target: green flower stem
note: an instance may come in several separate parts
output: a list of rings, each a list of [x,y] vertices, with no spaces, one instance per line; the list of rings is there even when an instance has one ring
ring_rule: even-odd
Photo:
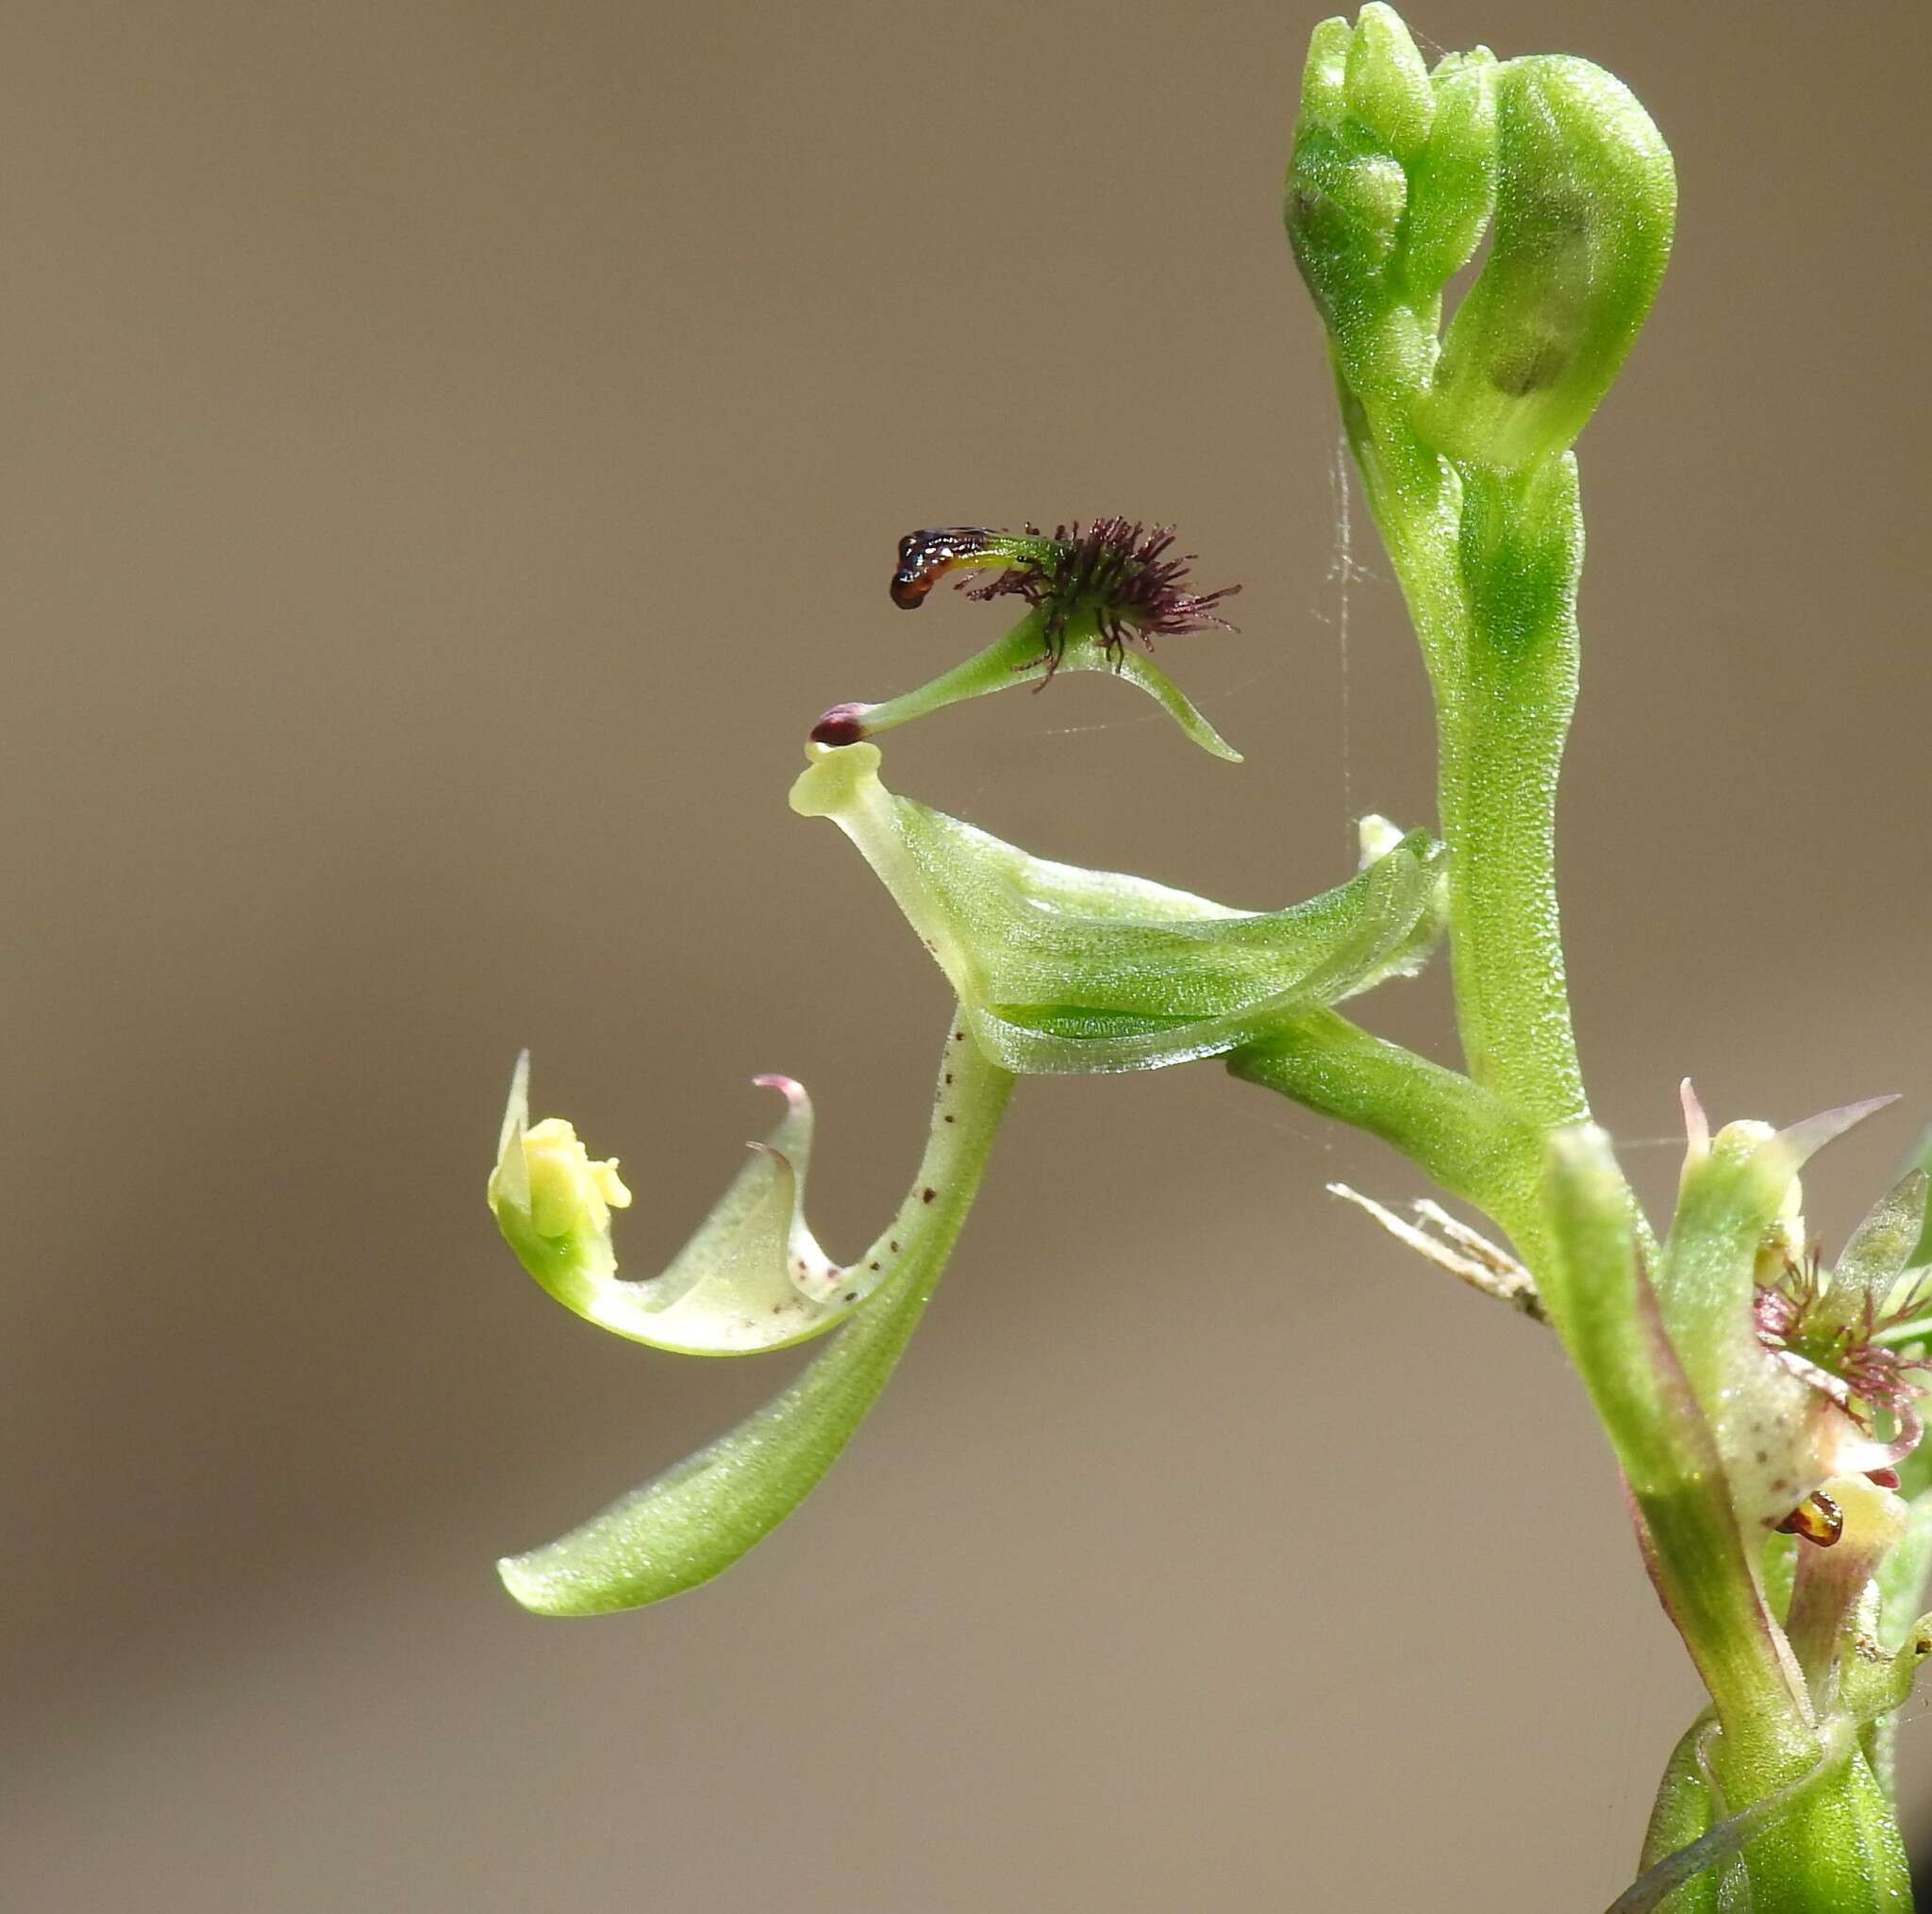
[[[1544,1145],[1541,1131],[1470,1078],[1366,1032],[1334,1011],[1322,1008],[1283,1021],[1262,1041],[1237,1051],[1227,1061],[1232,1075],[1276,1091],[1317,1112],[1363,1128],[1397,1148],[1447,1191],[1479,1207],[1510,1235],[1524,1261],[1535,1266],[1547,1246],[1541,1194]]]
[[[1368,499],[1418,630],[1436,701],[1441,834],[1449,846],[1449,929],[1458,1024],[1472,1075],[1534,1120],[1555,1125],[1588,1116],[1565,980],[1555,874],[1554,813],[1558,770],[1578,685],[1578,635],[1574,607],[1584,542],[1574,457],[1559,453],[1516,474],[1464,468],[1429,452],[1400,419],[1378,406],[1374,420],[1343,385],[1341,408]]]

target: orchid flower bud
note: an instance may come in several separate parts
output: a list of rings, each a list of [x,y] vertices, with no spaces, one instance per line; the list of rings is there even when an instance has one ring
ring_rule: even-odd
[[[1507,61],[1495,72],[1498,168],[1491,253],[1448,327],[1428,391],[1417,399],[1411,417],[1420,435],[1439,452],[1474,465],[1512,472],[1563,451],[1573,442],[1619,371],[1647,314],[1667,261],[1674,222],[1675,178],[1670,153],[1643,108],[1621,82],[1586,61],[1560,56]]]
[[[1288,191],[1286,220],[1298,264],[1329,327],[1347,383],[1359,394],[1407,398],[1425,385],[1436,356],[1435,331],[1441,286],[1474,253],[1489,218],[1496,162],[1494,58],[1485,48],[1445,58],[1430,74],[1400,19],[1384,5],[1364,7],[1354,28],[1341,18],[1323,23],[1312,36]]]
[[[867,857],[959,995],[975,1040],[1002,1068],[1022,1073],[1108,1072],[1158,1067],[1232,1050],[1279,1015],[1337,1002],[1421,962],[1411,939],[1432,911],[1442,853],[1424,833],[1411,834],[1347,884],[1298,907],[1265,914],[1237,909],[1137,877],[1048,862],[884,788],[877,747],[862,743],[837,749],[808,745],[809,763],[790,797],[795,812],[831,818]]]
[[[1421,153],[1435,111],[1428,78],[1407,30],[1391,9],[1378,4],[1364,8],[1356,28],[1337,18],[1315,28],[1304,77],[1301,116],[1289,172],[1285,219],[1297,263],[1331,333],[1351,382],[1360,389],[1398,392],[1425,378],[1434,349],[1432,334],[1405,302],[1396,265],[1410,192],[1406,161]]]

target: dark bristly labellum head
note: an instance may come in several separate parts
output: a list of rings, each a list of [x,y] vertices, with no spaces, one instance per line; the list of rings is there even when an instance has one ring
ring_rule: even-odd
[[[1024,612],[999,639],[920,686],[874,703],[841,701],[823,712],[808,735],[812,746],[839,749],[865,743],[890,729],[960,703],[1024,685],[1038,691],[1060,672],[1106,674],[1151,697],[1192,742],[1227,762],[1241,758],[1151,654],[1157,638],[1215,629],[1233,630],[1216,608],[1237,587],[1198,593],[1188,587],[1189,555],[1174,554],[1173,530],[1106,517],[1090,524],[1058,525],[1051,538],[1030,524],[1019,531],[974,526],[923,528],[901,538],[890,594],[903,609],[918,609],[942,576],[957,572],[956,588],[977,599],[1018,598]],[[987,574],[974,586],[969,573]]]
[[[1116,662],[1132,641],[1153,649],[1154,639],[1234,627],[1215,608],[1241,587],[1237,585],[1198,593],[1188,588],[1188,568],[1194,555],[1174,553],[1174,530],[1113,517],[1057,526],[1051,538],[1029,526],[1021,534],[969,527],[918,531],[900,541],[900,565],[891,583],[893,601],[908,609],[920,605],[943,572],[1002,568],[996,577],[966,593],[979,601],[1016,595],[1041,613],[1041,657],[1051,676],[1064,656],[1076,621],[1090,621],[1092,636]]]

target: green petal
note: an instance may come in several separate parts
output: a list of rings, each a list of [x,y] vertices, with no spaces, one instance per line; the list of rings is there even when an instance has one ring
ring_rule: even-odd
[[[1907,1257],[1908,1266],[1932,1265],[1932,1209],[1929,1209],[1918,1242]],[[1920,1137],[1912,1154],[1912,1166],[1932,1171],[1932,1127],[1928,1127]]]
[[[802,1085],[779,1075],[756,1079],[786,1096],[788,1111],[765,1142],[752,1144],[748,1160],[685,1245],[658,1275],[640,1280],[619,1276],[608,1212],[595,1205],[565,1234],[545,1235],[533,1209],[526,1156],[528,1057],[524,1056],[514,1074],[488,1197],[503,1234],[526,1269],[549,1293],[584,1319],[634,1341],[676,1353],[722,1356],[761,1353],[796,1344],[835,1328],[890,1281],[925,1221],[924,1190],[935,1182],[927,1160],[877,1240],[848,1266],[829,1258],[806,1223],[803,1205],[814,1125],[810,1102]],[[950,1157],[959,1115],[955,1089],[942,1082],[931,1114],[927,1154]]]
[[[1849,1323],[1864,1310],[1874,1320],[1883,1316],[1889,1299],[1920,1240],[1926,1215],[1928,1177],[1924,1170],[1912,1170],[1883,1196],[1857,1226],[1834,1268],[1826,1303],[1828,1321]]]
[[[819,722],[839,726],[841,742],[875,735],[958,703],[1023,686],[1041,684],[1049,675],[1041,614],[1034,613],[995,642],[956,667],[913,691],[876,704],[858,702],[836,706]],[[1091,616],[1085,616],[1070,624],[1055,674],[1101,672],[1134,686],[1154,699],[1190,740],[1213,756],[1234,763],[1243,761],[1176,683],[1140,651],[1130,648],[1109,651],[1100,641]]]
[[[808,747],[813,763],[793,787],[791,806],[805,816],[830,816],[861,850],[959,993],[977,1040],[1006,1068],[1024,1073],[1108,1072],[1156,1067],[1225,1052],[1286,1011],[1337,1002],[1416,963],[1415,934],[1435,907],[1441,851],[1420,832],[1404,840],[1349,883],[1287,911],[1243,912],[1142,878],[1041,860],[974,827],[887,791],[878,778],[879,753],[864,743],[839,748]]]
[[[896,1264],[874,1298],[788,1388],[735,1428],[554,1543],[500,1561],[499,1572],[512,1597],[534,1612],[561,1616],[590,1615],[640,1606],[698,1586],[732,1564],[791,1515],[829,1469],[880,1394],[934,1290],[972,1201],[1013,1080],[949,1033],[946,1059],[955,1123],[935,1128]]]
[[[868,1270],[846,1271],[827,1259],[804,1221],[802,1203],[812,1129],[811,1107],[803,1088],[782,1077],[758,1080],[786,1093],[789,1110],[766,1143],[753,1145],[750,1158],[684,1247],[660,1274],[641,1281],[619,1277],[607,1218],[589,1217],[564,1236],[541,1234],[530,1202],[526,1161],[528,1056],[515,1072],[489,1196],[502,1232],[528,1272],[558,1300],[597,1326],[650,1346],[688,1354],[734,1356],[787,1346],[837,1326],[881,1281]]]

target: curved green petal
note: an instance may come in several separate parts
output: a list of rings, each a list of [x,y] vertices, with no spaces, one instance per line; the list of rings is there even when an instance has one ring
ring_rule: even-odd
[[[882,1390],[937,1285],[972,1202],[1010,1090],[1012,1077],[978,1055],[955,1024],[949,1030],[941,1086],[954,1123],[936,1122],[892,1269],[873,1298],[789,1387],[738,1426],[553,1543],[499,1561],[499,1572],[511,1596],[534,1613],[576,1617],[641,1606],[700,1585],[732,1564],[785,1520],[825,1474]]]
[[[1415,932],[1435,911],[1441,850],[1423,834],[1410,834],[1344,886],[1284,911],[1242,911],[1144,879],[1041,860],[973,826],[888,791],[879,779],[877,748],[862,743],[838,748],[808,746],[812,764],[792,788],[791,807],[803,815],[830,817],[867,857],[960,996],[976,1039],[1005,1068],[1023,1073],[1110,1072],[1163,1066],[1228,1051],[1283,1012],[1336,1002],[1416,965]]]
[[[786,1078],[760,1078],[787,1095],[788,1111],[766,1143],[752,1145],[750,1157],[685,1246],[660,1274],[641,1281],[618,1276],[608,1206],[589,1184],[598,1171],[616,1167],[592,1165],[570,1126],[556,1118],[533,1126],[528,1122],[528,1054],[524,1055],[515,1072],[488,1197],[501,1231],[526,1269],[558,1301],[600,1327],[651,1346],[687,1354],[740,1355],[786,1346],[835,1327],[882,1279],[863,1267],[852,1272],[830,1261],[803,1220],[802,1202],[812,1128],[811,1106],[802,1087]]]
[[[955,704],[1025,685],[1040,685],[1052,674],[1101,672],[1119,678],[1150,695],[1191,741],[1216,757],[1238,763],[1243,759],[1169,675],[1138,649],[1105,646],[1091,614],[1074,620],[1064,635],[1064,647],[1050,674],[1042,615],[1035,612],[992,644],[931,681],[899,696],[877,703],[854,702],[836,706],[824,714],[814,735],[825,742],[847,743],[868,738]]]
[[[616,1163],[593,1163],[569,1123],[553,1118],[532,1126],[528,1119],[528,1054],[516,1067],[487,1196],[503,1234],[526,1269],[551,1295],[590,1323],[641,1343],[682,1354],[733,1356],[787,1347],[834,1329],[891,1278],[924,1216],[925,1165],[877,1240],[850,1265],[840,1265],[820,1247],[802,1208],[813,1131],[812,1107],[802,1085],[780,1075],[755,1080],[785,1094],[787,1112],[766,1141],[750,1145],[750,1157],[681,1250],[659,1274],[642,1280],[620,1277],[611,1235],[610,1208],[628,1207],[629,1193],[616,1178]],[[943,1139],[958,1120],[954,1089],[942,1081],[930,1119],[933,1136]]]

